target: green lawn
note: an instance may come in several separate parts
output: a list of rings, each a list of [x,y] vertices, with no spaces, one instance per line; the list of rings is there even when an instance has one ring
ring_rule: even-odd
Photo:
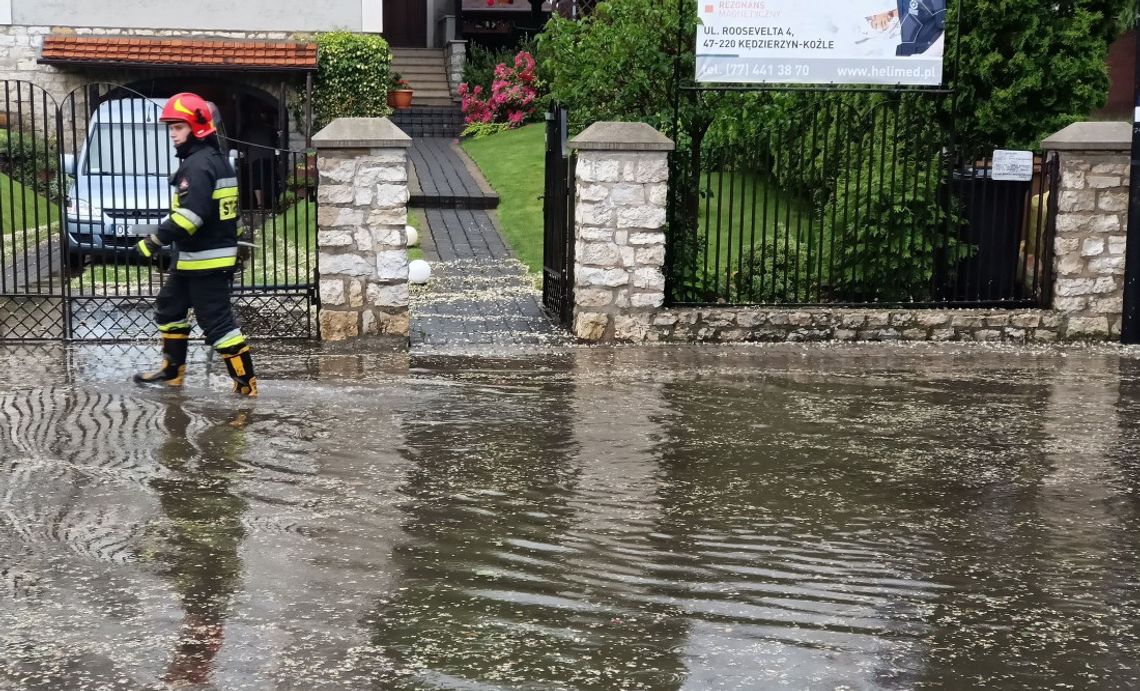
[[[59,219],[58,205],[39,195],[33,190],[14,180],[5,174],[0,173],[0,228],[5,234],[46,225],[49,221],[53,223]]]
[[[81,294],[105,294],[136,295],[147,296],[158,292],[159,269],[146,264],[128,264],[128,255],[124,254],[121,264],[94,264],[89,266],[78,276],[71,278],[71,291]]]
[[[422,248],[425,231],[426,223],[424,223],[413,209],[408,209],[408,224],[415,228],[419,233],[420,242],[417,246],[408,248],[408,260],[411,261],[424,258],[424,254]]]
[[[741,260],[747,257],[750,247],[760,248],[764,242],[769,250],[775,245],[782,246],[785,235],[807,247],[810,236],[813,249],[819,245],[821,229],[817,220],[809,224],[809,217],[803,204],[796,200],[789,200],[778,187],[759,174],[746,172],[732,174],[710,173],[702,177],[701,190],[709,193],[702,197],[699,208],[699,226],[707,242],[701,253],[708,274],[724,277],[738,270]]]
[[[308,200],[302,200],[286,210],[266,220],[263,226],[254,229],[254,247],[243,272],[242,285],[293,285],[307,283],[313,279],[312,272],[316,265],[317,245],[316,204]]]
[[[12,179],[7,175],[0,172],[0,241],[5,255],[11,256],[31,249],[54,233],[58,233],[59,210],[58,205],[39,195],[35,191]]]
[[[498,216],[505,239],[522,262],[534,273],[541,274],[543,259],[543,211],[544,171],[545,123],[535,123],[480,139],[466,139],[461,146],[476,163],[489,183],[500,196]]]

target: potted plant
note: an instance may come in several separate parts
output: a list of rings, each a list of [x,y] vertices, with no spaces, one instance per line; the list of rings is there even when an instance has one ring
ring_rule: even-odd
[[[407,108],[411,106],[413,91],[409,83],[397,72],[392,71],[387,99],[387,103],[391,107],[399,109]]]

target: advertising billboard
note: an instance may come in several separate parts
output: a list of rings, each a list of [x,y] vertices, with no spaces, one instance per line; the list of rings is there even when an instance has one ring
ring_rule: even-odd
[[[943,69],[944,29],[947,0],[750,0],[697,0],[696,82],[706,83],[752,84],[759,83],[817,84],[853,84],[941,86]]]

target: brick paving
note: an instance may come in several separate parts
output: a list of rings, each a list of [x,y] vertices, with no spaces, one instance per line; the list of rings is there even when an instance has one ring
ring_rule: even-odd
[[[499,198],[459,147],[454,139],[433,137],[415,138],[409,156],[415,170],[410,183],[410,205],[414,207],[435,208],[466,208],[489,209],[497,207]]]
[[[420,197],[413,196],[412,206],[427,227],[421,229],[421,242],[425,258],[432,266],[432,278],[425,286],[412,286],[412,313],[411,338],[413,347],[421,350],[462,346],[553,346],[570,344],[573,340],[543,311],[538,280],[513,254],[501,236],[494,218],[478,204],[487,203],[486,189],[490,189],[476,169],[470,169],[452,140],[414,139],[410,157],[419,186]]]

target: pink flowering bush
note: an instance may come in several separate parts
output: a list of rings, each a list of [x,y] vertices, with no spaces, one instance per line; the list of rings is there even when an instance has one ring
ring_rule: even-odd
[[[477,85],[473,87],[465,83],[459,87],[465,121],[468,126],[464,133],[478,132],[483,133],[516,127],[527,121],[534,113],[538,96],[536,88],[535,60],[529,52],[523,51],[516,54],[513,67],[499,63],[495,69],[489,95],[485,95],[484,87]]]

